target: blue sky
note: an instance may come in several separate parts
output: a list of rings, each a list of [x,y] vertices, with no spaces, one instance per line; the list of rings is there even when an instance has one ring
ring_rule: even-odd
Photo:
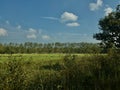
[[[99,42],[94,39],[93,38],[93,34],[99,32],[98,25],[98,21],[103,17],[109,13],[115,10],[116,6],[120,3],[120,0],[0,0],[0,43],[15,42],[15,43],[28,42],[48,43],[49,42],[97,42]]]

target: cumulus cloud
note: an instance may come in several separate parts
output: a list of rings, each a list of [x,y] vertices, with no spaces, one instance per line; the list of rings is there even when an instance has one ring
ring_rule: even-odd
[[[97,2],[95,3],[90,3],[89,6],[91,11],[93,11],[97,10],[102,6],[103,2],[102,0],[97,0]]]
[[[107,16],[114,10],[110,7],[108,7],[104,9],[105,13],[105,16]]]
[[[50,38],[50,36],[46,35],[42,35],[42,39],[45,40],[49,40]]]
[[[76,27],[80,25],[79,23],[75,22],[71,23],[67,23],[66,25],[70,27]]]
[[[28,39],[36,39],[37,38],[36,33],[37,35],[37,31],[35,29],[31,28],[29,28],[27,36]]]
[[[62,15],[61,13],[61,17],[58,18],[54,17],[42,17],[40,18],[51,20],[55,20],[60,22],[66,25],[67,26],[71,27],[75,27],[80,25],[79,24],[78,22],[77,24],[78,16],[73,13],[65,11]],[[70,22],[72,23],[69,23]],[[68,24],[66,24],[66,23],[67,23]]]
[[[5,20],[6,24],[10,24],[11,23],[7,20],[6,22]]]
[[[34,34],[28,34],[27,37],[29,39],[36,39],[38,37]]]
[[[78,16],[72,13],[66,12],[64,12],[61,16],[61,20],[62,22],[71,21],[77,21],[78,20]]]
[[[17,29],[21,29],[21,25],[19,25],[18,24]]]
[[[29,31],[28,32],[32,34],[35,33],[37,33],[37,30],[33,29],[34,28],[29,28]]]
[[[7,36],[8,34],[6,29],[2,28],[0,28],[0,36]]]

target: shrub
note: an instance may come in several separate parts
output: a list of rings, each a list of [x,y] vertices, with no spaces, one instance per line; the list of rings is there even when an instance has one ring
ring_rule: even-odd
[[[26,73],[23,67],[23,64],[21,60],[10,60],[4,63],[5,67],[4,65],[5,74],[3,75],[2,82],[3,80],[2,85],[3,87],[0,89],[7,90],[23,90],[25,87],[27,83],[26,82]]]

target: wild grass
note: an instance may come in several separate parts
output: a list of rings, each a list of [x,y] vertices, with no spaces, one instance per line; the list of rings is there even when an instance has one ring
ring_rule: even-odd
[[[22,54],[24,55],[16,54],[11,55],[7,54],[0,58],[2,62],[0,62],[0,89],[3,90],[103,90],[119,90],[120,86],[119,87],[120,79],[120,55],[118,54],[114,54],[110,53],[109,55],[87,55],[67,54],[69,55],[61,54]]]

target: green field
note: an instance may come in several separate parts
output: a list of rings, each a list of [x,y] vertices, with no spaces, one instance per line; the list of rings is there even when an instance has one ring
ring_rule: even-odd
[[[57,53],[59,54],[11,54],[13,55],[9,54],[0,54],[0,61],[5,61],[9,59],[9,58],[13,58],[17,59],[22,58],[26,61],[44,61],[55,60],[59,60],[63,59],[63,57],[67,54],[61,54]],[[87,57],[92,55],[94,54],[72,54],[77,56],[80,57]]]
[[[63,54],[11,54],[13,55],[9,54],[1,54],[0,57],[0,59],[5,60],[9,59],[9,57],[20,58],[24,58],[24,60],[38,60],[36,61],[40,60],[44,61],[45,60],[56,60],[60,59],[65,55]]]
[[[104,87],[104,90],[119,90],[120,86],[119,87],[120,77],[120,63],[119,65],[120,59],[120,55],[114,54],[114,55],[94,54],[11,54],[1,54],[0,57],[0,90],[100,90]]]

